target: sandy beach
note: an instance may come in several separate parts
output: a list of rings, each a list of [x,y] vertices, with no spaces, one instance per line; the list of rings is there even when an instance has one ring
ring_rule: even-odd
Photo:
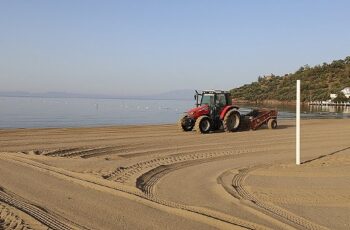
[[[0,129],[0,229],[202,229],[350,229],[350,119],[325,120],[303,120],[301,124],[302,132],[301,142],[302,164],[295,166],[295,126],[292,120],[281,120],[276,130],[263,129],[231,133],[217,132],[205,135],[194,132],[181,132],[176,125],[154,125],[81,128],[14,129]]]

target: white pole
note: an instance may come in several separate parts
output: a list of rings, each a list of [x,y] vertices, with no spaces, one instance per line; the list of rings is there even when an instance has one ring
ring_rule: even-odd
[[[297,80],[296,105],[296,164],[299,165],[300,165],[300,80]]]

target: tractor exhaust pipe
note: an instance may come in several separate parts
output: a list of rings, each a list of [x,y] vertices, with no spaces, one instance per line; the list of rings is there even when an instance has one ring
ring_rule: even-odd
[[[199,105],[198,99],[199,97],[198,96],[199,94],[197,90],[195,90],[196,95],[195,93],[194,98],[196,102],[196,107],[200,106]]]

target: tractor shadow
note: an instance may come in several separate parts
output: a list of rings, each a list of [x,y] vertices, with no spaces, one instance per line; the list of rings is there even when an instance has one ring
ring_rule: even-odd
[[[236,131],[237,133],[244,132],[248,132],[250,131],[257,132],[261,130],[271,130],[265,125],[263,125],[263,126],[255,130],[250,129],[247,127],[243,127]],[[296,126],[294,125],[278,125],[276,128],[276,130],[288,129],[293,128]],[[227,133],[223,130],[225,129],[220,129],[216,130],[209,132],[213,134],[218,133]]]
[[[276,129],[284,129],[293,128],[296,126],[294,125],[278,125]]]
[[[272,130],[274,129],[270,129],[266,126],[268,125],[264,125],[260,127],[255,130],[253,130],[248,127],[243,127],[236,132],[239,132],[252,131],[256,132],[262,130]],[[275,128],[276,130],[289,129],[295,127],[295,125],[286,125],[282,124],[284,125],[279,125]]]

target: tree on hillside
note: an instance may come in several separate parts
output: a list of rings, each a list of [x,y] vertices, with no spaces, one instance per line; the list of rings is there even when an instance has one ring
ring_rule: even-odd
[[[335,60],[329,64],[325,63],[311,67],[308,64],[301,67],[294,73],[286,74],[282,76],[278,76],[272,75],[267,77],[263,76],[264,77],[259,76],[258,81],[230,90],[234,98],[253,101],[272,100],[288,101],[295,100],[295,88],[296,80],[299,79],[302,81],[302,101],[326,100],[329,99],[329,94],[341,91],[344,87],[350,87],[350,55],[343,60]]]
[[[340,91],[337,95],[337,97],[332,101],[337,102],[339,103],[340,102],[347,102],[348,100],[348,99],[343,92]]]

